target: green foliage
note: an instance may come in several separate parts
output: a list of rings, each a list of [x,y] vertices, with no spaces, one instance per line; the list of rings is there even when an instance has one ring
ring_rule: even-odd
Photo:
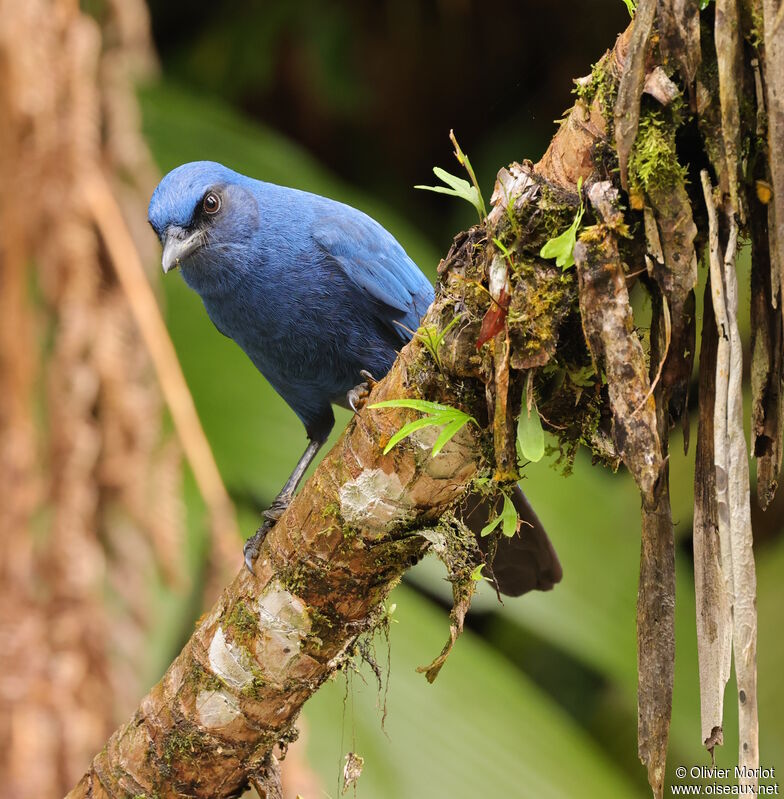
[[[440,358],[439,351],[441,345],[448,332],[460,321],[463,315],[458,315],[451,320],[440,332],[435,325],[420,326],[414,334],[415,337],[421,341],[436,364],[440,371],[443,365]]]
[[[528,395],[528,390],[526,386],[523,393],[522,405],[517,428],[517,440],[523,457],[528,460],[534,462],[540,461],[544,454],[545,448],[544,432],[536,405],[532,396],[529,404]]]
[[[647,109],[641,114],[638,131],[629,159],[629,177],[632,191],[641,190],[648,194],[658,191],[667,192],[686,179],[686,168],[679,164],[676,148],[675,134],[677,125],[666,117],[660,109]]]
[[[622,0],[624,3],[629,13],[630,17],[633,18],[635,13],[637,4],[637,0]]]
[[[577,367],[567,370],[568,377],[573,384],[578,387],[585,388],[593,386],[596,381],[596,371],[592,363],[578,368]]]
[[[566,230],[556,237],[550,239],[541,247],[540,256],[545,259],[555,258],[557,266],[565,270],[575,264],[573,255],[577,234],[584,212],[584,206],[581,196],[580,206],[571,225]],[[582,177],[578,181],[578,194],[581,195],[582,183]]]
[[[390,628],[392,676],[389,682],[385,727],[381,728],[382,709],[374,678],[329,681],[305,706],[303,714],[308,724],[307,761],[323,776],[325,793],[339,797],[338,773],[342,768],[348,743],[365,757],[366,768],[356,787],[358,799],[395,799],[425,796],[429,799],[463,799],[482,797],[557,799],[645,799],[643,787],[637,790],[613,757],[602,751],[550,695],[470,629],[465,629],[433,687],[427,686],[415,669],[442,639],[448,623],[446,614],[439,606],[404,584],[395,589],[396,614],[401,623]],[[442,565],[428,558],[440,576],[434,580],[451,599],[452,587],[443,578]],[[536,648],[521,641],[526,661],[536,659]],[[481,588],[481,596],[497,605],[494,591]],[[349,712],[344,712],[344,699],[348,695]],[[506,607],[524,603],[507,600]]]
[[[450,138],[455,148],[455,156],[460,164],[465,168],[471,179],[471,183],[449,173],[445,170],[438,167],[433,168],[434,174],[444,182],[447,186],[437,186],[415,185],[414,188],[431,191],[461,198],[473,205],[477,212],[481,223],[487,215],[486,208],[472,165],[468,157],[461,149],[452,131],[450,131]]]
[[[406,424],[391,437],[384,450],[384,454],[388,453],[393,447],[416,431],[431,426],[444,427],[434,444],[431,453],[434,458],[443,448],[467,423],[476,421],[473,417],[460,410],[444,404],[422,400],[399,399],[385,401],[371,405],[371,408],[393,407],[413,409],[429,415]]]
[[[456,176],[439,167],[433,167],[433,173],[446,184],[446,186],[439,186],[415,185],[413,188],[431,191],[457,197],[469,202],[478,212],[480,223],[486,215],[484,201],[477,187],[472,185],[467,181]]]
[[[472,581],[478,582],[483,579],[483,571],[487,563],[480,563],[475,567],[470,576]]]
[[[514,264],[513,265],[512,253],[501,240],[497,238],[493,238],[492,240],[495,245],[502,253],[507,262],[509,268],[513,268]]]
[[[504,491],[502,491],[504,500],[501,513],[487,523],[481,530],[481,536],[486,536],[493,532],[500,524],[503,535],[507,537],[511,537],[516,534],[518,527],[518,518],[516,509],[510,496]]]

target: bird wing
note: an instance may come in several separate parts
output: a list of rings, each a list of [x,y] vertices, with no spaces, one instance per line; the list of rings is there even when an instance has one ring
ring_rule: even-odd
[[[428,280],[390,233],[368,216],[358,214],[350,216],[333,216],[321,217],[314,223],[311,233],[313,240],[324,255],[344,272],[352,282],[368,293],[373,300],[385,307],[385,322],[394,328],[404,343],[411,337],[396,321],[414,331],[433,298],[433,290]]]

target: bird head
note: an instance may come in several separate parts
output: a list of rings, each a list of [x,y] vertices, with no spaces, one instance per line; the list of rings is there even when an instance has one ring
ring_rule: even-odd
[[[183,164],[167,174],[156,187],[149,204],[148,219],[163,246],[162,265],[164,273],[181,266],[183,275],[197,290],[208,288],[207,283],[217,280],[223,283],[236,262],[242,263],[242,248],[245,244],[249,231],[256,228],[258,210],[249,185],[249,179],[216,162],[201,161]]]

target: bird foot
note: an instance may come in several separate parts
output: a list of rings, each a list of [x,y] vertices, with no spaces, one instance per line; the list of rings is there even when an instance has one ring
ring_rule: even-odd
[[[246,541],[244,545],[244,559],[246,567],[252,575],[254,572],[254,564],[259,554],[262,545],[269,531],[274,525],[274,520],[266,519],[260,527],[256,530],[255,534]]]
[[[275,522],[280,518],[291,502],[291,497],[287,497],[278,496],[263,513],[264,516],[268,521]]]
[[[287,508],[291,501],[290,497],[284,497],[278,496],[268,508],[263,513],[265,520],[252,537],[247,540],[244,545],[244,558],[247,569],[254,574],[254,564],[259,554],[262,545],[269,531],[271,530]]]
[[[360,374],[365,380],[347,392],[347,403],[355,413],[358,413],[364,406],[370,393],[377,383],[377,382],[369,372],[361,369]]]

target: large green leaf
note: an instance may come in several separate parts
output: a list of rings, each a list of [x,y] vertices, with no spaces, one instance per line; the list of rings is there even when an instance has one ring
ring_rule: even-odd
[[[330,796],[338,796],[337,779],[345,753],[352,749],[365,758],[365,769],[358,785],[358,796],[385,799],[426,796],[430,799],[471,799],[475,797],[606,798],[646,796],[627,781],[616,767],[556,704],[547,698],[526,678],[469,631],[464,633],[433,686],[414,670],[436,653],[447,632],[447,615],[403,586],[391,595],[397,605],[391,630],[391,673],[387,703],[386,735],[381,728],[380,700],[373,677],[352,677],[345,715],[342,707],[346,690],[343,676],[326,686],[306,705],[310,762],[318,768]],[[383,641],[376,649],[385,656]]]

